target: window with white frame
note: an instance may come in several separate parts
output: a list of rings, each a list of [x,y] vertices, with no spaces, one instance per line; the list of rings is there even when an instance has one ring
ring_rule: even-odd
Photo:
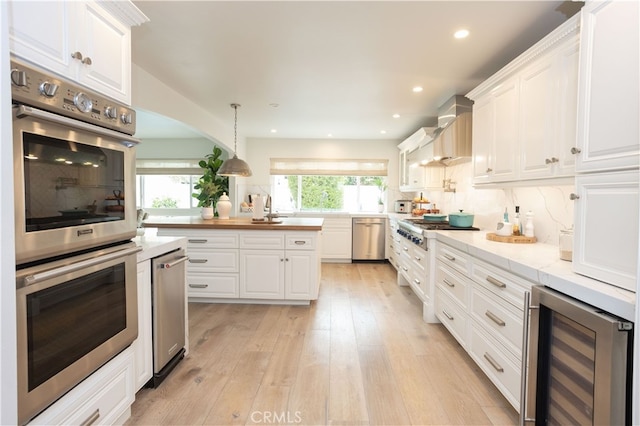
[[[378,206],[386,201],[386,186],[388,160],[352,159],[294,159],[272,158],[270,170],[273,208],[278,211],[379,211]]]
[[[168,159],[137,159],[136,164],[136,190],[137,198],[136,203],[138,208],[142,208],[154,214],[190,215],[199,210],[197,206],[198,200],[192,197],[194,186],[202,175],[202,170],[198,164],[199,160],[184,159],[180,160]]]

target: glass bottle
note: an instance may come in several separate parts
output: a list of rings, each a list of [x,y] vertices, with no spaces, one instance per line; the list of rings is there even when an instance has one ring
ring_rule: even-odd
[[[560,230],[559,241],[559,251],[560,259],[567,261],[572,261],[573,241],[573,229],[564,229]]]

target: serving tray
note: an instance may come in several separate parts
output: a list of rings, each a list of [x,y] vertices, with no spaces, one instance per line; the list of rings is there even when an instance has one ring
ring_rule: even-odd
[[[507,243],[514,243],[519,244],[534,243],[537,241],[536,237],[529,237],[521,235],[519,236],[500,236],[494,233],[486,233],[486,239],[492,241],[502,242]]]

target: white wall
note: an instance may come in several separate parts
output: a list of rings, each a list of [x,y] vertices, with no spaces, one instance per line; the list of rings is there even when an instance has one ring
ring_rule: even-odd
[[[136,147],[136,157],[143,159],[201,159],[206,155],[212,153],[214,145],[222,146],[214,141],[204,138],[182,139],[149,139],[142,139],[142,143]],[[222,159],[226,159],[229,156],[223,151]]]
[[[14,229],[13,176],[13,161],[11,104],[10,81],[6,73],[2,72],[0,82],[0,138],[3,142],[0,146],[0,197],[3,201],[3,207],[0,211],[0,280],[1,284],[0,289],[0,342],[0,407],[0,425],[17,424],[17,395],[16,310]],[[2,1],[0,5],[0,69],[9,71],[8,25],[7,16],[7,2]]]

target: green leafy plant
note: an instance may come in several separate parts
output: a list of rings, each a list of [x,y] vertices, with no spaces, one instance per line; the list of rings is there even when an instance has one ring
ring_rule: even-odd
[[[228,186],[228,177],[216,175],[223,163],[221,158],[222,150],[215,145],[212,153],[206,155],[204,160],[199,161],[199,165],[204,171],[194,188],[197,192],[192,193],[192,197],[198,199],[198,207],[214,207],[221,195],[225,192],[229,193]]]

